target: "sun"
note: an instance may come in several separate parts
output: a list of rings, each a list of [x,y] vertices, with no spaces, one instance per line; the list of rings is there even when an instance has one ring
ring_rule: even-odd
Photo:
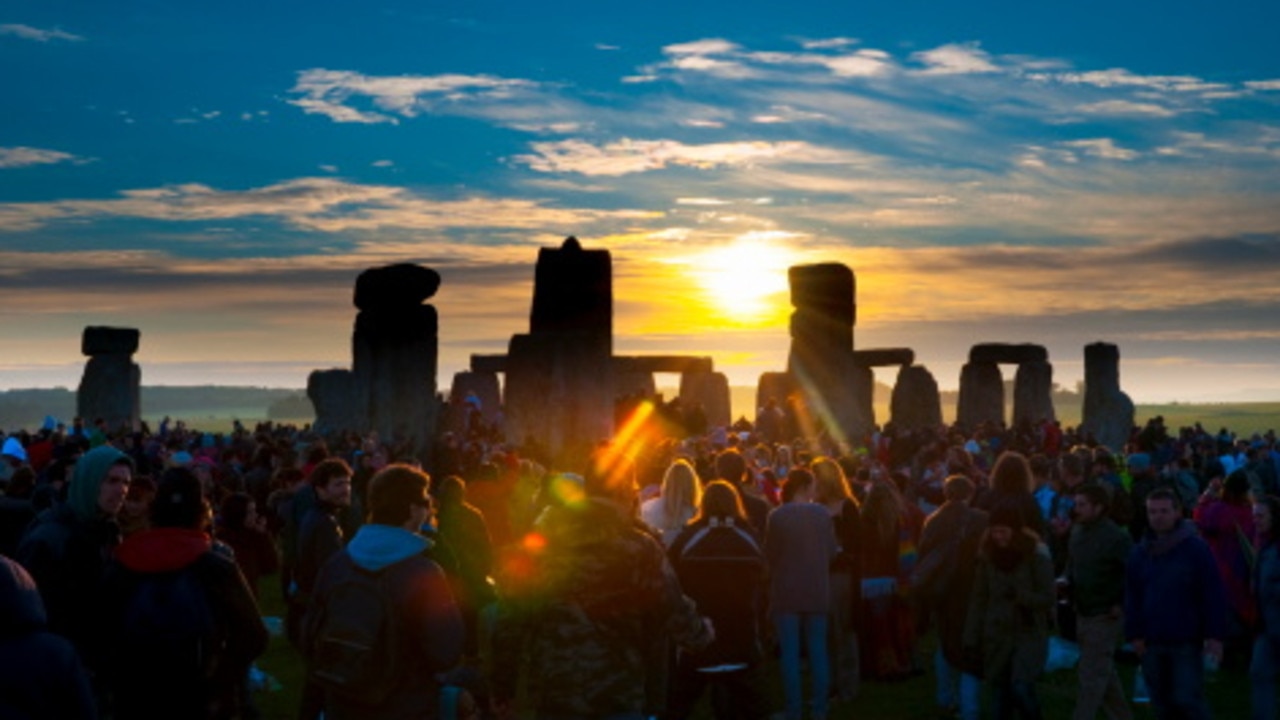
[[[780,243],[748,234],[739,238],[730,244],[708,250],[697,257],[691,270],[711,306],[726,319],[739,324],[756,325],[775,319],[786,307],[785,300],[778,296],[788,290],[787,269],[797,261],[797,254]]]

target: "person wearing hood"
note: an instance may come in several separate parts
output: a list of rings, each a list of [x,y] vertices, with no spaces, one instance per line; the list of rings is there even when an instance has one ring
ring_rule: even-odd
[[[66,637],[77,647],[90,670],[96,669],[91,651],[103,629],[91,619],[110,554],[120,541],[120,531],[116,518],[122,507],[132,478],[132,461],[112,446],[103,445],[85,454],[76,463],[65,501],[42,512],[24,534],[15,557],[30,573],[35,580],[47,610],[50,630]]]
[[[389,662],[394,676],[385,682],[389,690],[374,704],[327,687],[324,692],[323,709],[326,720],[375,717],[387,720],[436,717],[441,688],[435,676],[455,666],[462,657],[465,632],[461,616],[441,567],[427,557],[432,543],[418,532],[430,515],[429,478],[423,471],[398,463],[384,469],[371,479],[368,494],[369,518],[345,547],[327,560],[318,577],[302,624],[301,647],[315,670],[316,652],[325,630],[328,608],[340,589],[362,573],[375,576],[379,592],[388,593],[383,605],[396,616],[388,619],[401,635],[392,651],[399,655]]]
[[[73,647],[65,638],[48,631],[45,609],[34,580],[22,566],[7,557],[0,556],[0,717],[39,719],[83,718],[91,720],[97,716],[88,677]]]
[[[1146,515],[1150,530],[1130,554],[1126,568],[1126,588],[1124,614],[1125,636],[1140,658],[1156,717],[1209,718],[1209,713],[1204,693],[1204,664],[1220,662],[1228,612],[1225,590],[1209,545],[1197,535],[1193,523],[1183,519],[1179,496],[1170,488],[1157,488],[1145,496]]]
[[[98,616],[106,632],[101,671],[112,694],[118,718],[239,718],[245,682],[251,662],[267,649],[268,635],[254,599],[240,570],[222,548],[216,548],[208,532],[212,514],[196,477],[188,468],[171,468],[161,477],[151,509],[151,527],[131,535],[115,550],[115,560],[108,568]],[[195,662],[179,650],[188,648],[185,642],[162,644],[163,651],[154,646],[152,635],[139,632],[139,627],[165,627],[167,637],[199,637]],[[178,590],[184,582],[191,591]]]

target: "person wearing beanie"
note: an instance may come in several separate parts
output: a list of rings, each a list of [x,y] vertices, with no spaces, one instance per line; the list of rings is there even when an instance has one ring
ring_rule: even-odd
[[[1034,532],[1026,527],[1021,503],[1006,501],[995,504],[989,512],[988,527],[981,546],[964,634],[964,654],[976,665],[980,665],[983,677],[993,690],[994,717],[1010,717],[1015,713],[1029,720],[1039,720],[1042,716],[1034,685],[1047,661],[1051,616],[1055,601],[1053,566],[1048,549]]]
[[[65,638],[48,631],[45,609],[34,581],[22,566],[6,557],[0,555],[0,717],[58,720],[65,718],[82,718],[91,720],[97,716],[88,677],[73,647]]]
[[[120,530],[116,518],[122,507],[132,478],[133,465],[129,457],[107,444],[84,454],[75,465],[65,502],[56,504],[39,515],[20,541],[15,557],[34,578],[47,610],[50,630],[67,637],[77,648],[90,669],[94,670],[93,649],[103,628],[93,620],[93,611],[103,579],[107,559],[120,540]]]
[[[268,636],[251,591],[232,557],[215,545],[208,533],[213,516],[198,479],[187,467],[167,469],[158,484],[150,513],[151,526],[128,537],[116,549],[104,582],[99,615],[106,630],[100,672],[111,691],[117,717],[144,720],[151,718],[240,718],[249,666],[266,649]]]

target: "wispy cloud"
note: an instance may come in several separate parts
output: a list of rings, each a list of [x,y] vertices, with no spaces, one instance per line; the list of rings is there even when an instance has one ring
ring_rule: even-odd
[[[1107,159],[1127,161],[1137,158],[1139,154],[1135,151],[1116,146],[1113,140],[1109,138],[1094,138],[1060,142],[1061,146],[1078,149],[1087,155]]]
[[[912,59],[924,65],[923,75],[951,75],[999,72],[999,68],[991,62],[991,56],[976,43],[948,44],[930,50],[913,53]]]
[[[617,176],[679,166],[707,169],[725,166],[738,166],[774,162],[813,163],[836,163],[853,161],[855,156],[845,152],[817,146],[804,142],[733,142],[692,145],[673,140],[623,140],[598,146],[579,140],[530,144],[534,154],[514,156],[513,161],[540,172],[569,172],[587,175]]]
[[[859,39],[844,37],[836,37],[832,38],[805,40],[801,41],[801,46],[807,50],[833,49],[846,47],[851,45],[855,45],[859,43]]]
[[[302,71],[290,93],[301,96],[287,101],[309,113],[325,115],[336,122],[373,123],[397,123],[399,117],[410,118],[444,104],[455,103],[474,98],[502,99],[517,89],[536,87],[532,81],[484,75],[447,74],[428,76],[371,76],[356,72],[316,68]],[[356,100],[371,103],[376,110],[362,110],[347,104]]]
[[[0,147],[0,168],[14,168],[62,163],[66,162],[83,163],[89,161],[69,153],[53,150],[20,146],[15,147]]]
[[[21,24],[0,24],[0,36],[10,36],[45,43],[56,40],[76,42],[82,41],[86,38],[56,28],[47,30]]]
[[[1076,108],[1079,112],[1092,115],[1148,117],[1163,118],[1175,116],[1178,112],[1160,104],[1145,102],[1138,102],[1127,100],[1107,100],[1098,102],[1081,105]]]

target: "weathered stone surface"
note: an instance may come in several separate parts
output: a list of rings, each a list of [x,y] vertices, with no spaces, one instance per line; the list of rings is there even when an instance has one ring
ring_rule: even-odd
[[[942,424],[940,397],[936,380],[924,366],[902,366],[896,380],[891,399],[891,418],[894,425],[905,429],[919,429],[937,427]]]
[[[436,385],[438,342],[436,333],[438,325],[436,309],[428,304],[390,310],[362,311],[357,315],[353,337],[353,367],[357,400],[365,414],[367,427],[376,430],[385,438],[409,441],[425,451],[434,435],[437,414]]]
[[[699,372],[714,372],[713,358],[705,356],[662,355],[658,356],[613,356],[615,373],[676,373]]]
[[[365,412],[361,409],[357,398],[355,378],[351,371],[344,369],[331,369],[327,370],[315,370],[308,376],[307,395],[313,406],[315,414],[313,428],[317,433],[326,434],[347,431],[362,431],[365,426]]]
[[[1003,379],[998,365],[990,362],[971,362],[962,367],[957,414],[957,420],[962,426],[971,431],[984,423],[1002,424],[1004,416],[1004,390]]]
[[[472,372],[502,373],[506,373],[507,359],[507,355],[487,355],[473,354],[471,357],[470,365]]]
[[[847,266],[836,262],[792,266],[788,272],[791,302],[794,307],[817,310],[845,326],[851,327],[856,324],[856,281],[853,271]]]
[[[853,352],[855,366],[868,368],[875,367],[908,366],[914,364],[915,357],[913,349],[908,348],[886,348],[882,349],[875,349],[857,350]]]
[[[971,347],[969,358],[969,363],[1018,364],[1032,362],[1048,362],[1048,352],[1044,346],[1033,344],[981,343]]]
[[[608,339],[595,332],[547,332],[513,336],[509,348],[506,378],[505,417],[507,439],[513,443],[538,446],[547,452],[552,460],[566,467],[577,467],[597,442],[612,437],[614,381]]]
[[[854,403],[856,421],[854,431],[856,437],[862,437],[870,433],[876,423],[874,404],[874,389],[875,379],[874,372],[870,366],[855,364],[852,373],[852,395]]]
[[[1085,382],[1081,429],[1101,444],[1117,452],[1123,450],[1134,424],[1135,414],[1134,404],[1127,394],[1120,389],[1119,366],[1120,355],[1118,346],[1109,343],[1097,342],[1084,347],[1085,371]]]
[[[84,419],[88,426],[101,417],[112,432],[122,429],[140,430],[140,369],[128,353],[93,354],[86,364],[77,392],[77,414]]]
[[[698,372],[683,372],[680,384],[679,397],[684,408],[689,409],[701,405],[710,427],[726,427],[731,424],[730,391],[727,377],[721,372]]]
[[[594,333],[609,339],[611,350],[613,297],[612,292],[611,257],[608,250],[584,250],[575,238],[569,237],[559,249],[542,248],[539,253],[535,274],[535,284],[530,326],[531,335],[552,332]]]
[[[653,373],[629,371],[620,371],[615,364],[614,379],[614,397],[634,396],[640,394],[651,397],[657,394],[657,385]]]
[[[761,374],[757,385],[756,402],[756,409],[764,407],[767,401],[772,398],[779,407],[786,407],[787,398],[794,392],[794,384],[789,374],[782,372],[767,372]]]
[[[501,395],[498,377],[495,373],[467,371],[455,373],[450,390],[450,403],[455,404],[464,402],[470,394],[479,401],[481,415],[487,423],[492,423],[498,418],[501,408]]]
[[[839,317],[823,314],[820,310],[811,308],[798,308],[791,314],[790,323],[791,350],[793,355],[797,352],[816,358],[825,358],[848,355],[851,363],[853,348],[853,326],[846,323]]]
[[[89,356],[112,354],[118,354],[131,355],[137,352],[141,335],[138,329],[100,326],[89,326],[84,329],[82,336],[82,354]]]
[[[354,303],[357,308],[368,311],[410,307],[420,305],[436,293],[442,280],[437,271],[419,265],[403,263],[368,269],[362,272],[357,277],[354,294]]]
[[[1054,421],[1056,417],[1052,399],[1052,380],[1053,368],[1049,362],[1027,362],[1019,365],[1016,372],[1014,388],[1013,423],[1017,424],[1022,422],[1039,423],[1045,420]]]

